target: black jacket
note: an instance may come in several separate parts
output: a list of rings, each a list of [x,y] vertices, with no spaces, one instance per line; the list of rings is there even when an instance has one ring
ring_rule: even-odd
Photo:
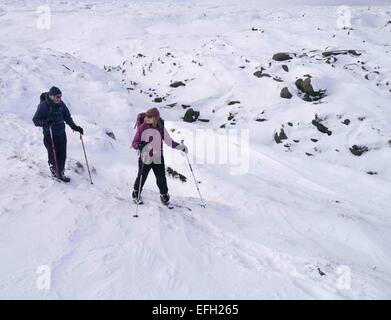
[[[53,122],[52,129],[53,135],[61,135],[65,133],[65,122],[74,130],[76,130],[77,126],[74,122],[67,107],[63,101],[59,104],[55,104],[49,97],[48,93],[45,93],[43,101],[39,104],[36,112],[33,118],[34,125],[39,127],[43,127],[43,131],[44,135],[49,135],[49,130],[48,121],[52,120]]]

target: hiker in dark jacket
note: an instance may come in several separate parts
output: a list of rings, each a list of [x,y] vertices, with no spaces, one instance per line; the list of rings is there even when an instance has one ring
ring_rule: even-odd
[[[138,174],[134,184],[134,189],[132,193],[132,197],[135,203],[142,204],[141,195],[141,190],[144,185],[150,170],[152,169],[156,177],[156,182],[160,192],[160,196],[162,203],[168,205],[170,197],[168,193],[168,188],[166,179],[165,168],[163,153],[163,141],[169,146],[187,153],[188,152],[187,148],[184,144],[180,144],[172,140],[168,132],[165,128],[163,119],[160,118],[160,114],[158,108],[152,108],[143,113],[138,116],[138,127],[132,143],[133,148],[140,151],[140,156],[138,162]],[[140,184],[141,175],[142,176],[141,187]]]
[[[66,151],[67,139],[65,129],[65,123],[69,125],[74,131],[84,134],[83,129],[75,124],[65,103],[61,100],[62,94],[60,90],[56,87],[52,87],[49,92],[41,94],[41,101],[33,118],[34,126],[42,127],[44,136],[43,141],[48,153],[48,158],[49,168],[52,176],[57,178],[65,182],[69,182],[70,180],[64,173],[66,157]],[[55,156],[53,152],[53,147],[52,143],[54,144]]]

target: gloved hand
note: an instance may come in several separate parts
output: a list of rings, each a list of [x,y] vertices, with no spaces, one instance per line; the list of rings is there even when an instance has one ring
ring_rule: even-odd
[[[78,126],[77,127],[76,126],[74,130],[78,132],[82,135],[84,135],[84,131],[82,127]]]
[[[182,145],[181,143],[178,147],[179,150],[187,154],[188,153],[188,149],[187,146],[182,143]]]
[[[140,153],[147,144],[147,142],[143,141],[141,141],[138,145],[138,151],[139,149]]]

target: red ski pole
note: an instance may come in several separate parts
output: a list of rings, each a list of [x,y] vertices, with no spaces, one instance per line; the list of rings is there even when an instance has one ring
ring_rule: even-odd
[[[50,125],[49,128],[50,135],[51,139],[52,149],[53,155],[55,162],[57,178],[60,178],[59,167],[58,165],[56,152],[55,147],[53,135],[52,130],[52,125]]]
[[[92,180],[90,171],[87,157],[84,144],[82,136],[82,134],[80,134],[80,138],[82,145],[82,146],[84,153],[85,159],[88,171],[91,184],[93,184],[93,181]]]

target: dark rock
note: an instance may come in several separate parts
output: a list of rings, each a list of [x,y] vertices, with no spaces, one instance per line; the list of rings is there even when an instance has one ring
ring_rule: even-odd
[[[111,130],[106,130],[105,132],[107,136],[108,136],[114,140],[116,140],[116,138],[114,134]]]
[[[367,174],[372,175],[377,175],[378,173],[379,172],[369,171],[368,170]]]
[[[288,122],[288,125],[292,127],[293,125],[293,123],[292,122]]]
[[[256,121],[258,122],[262,122],[267,121],[267,119],[263,118],[257,118]]]
[[[305,95],[301,98],[305,101],[311,102],[313,101],[317,101],[325,97],[326,90],[323,90],[315,91],[312,85],[311,81],[311,77],[310,75],[306,75],[304,79],[300,79],[302,78],[296,80],[295,84],[299,91]]]
[[[321,276],[325,276],[326,274],[319,268],[318,267],[318,271]]]
[[[305,154],[308,156],[315,156],[313,154],[306,152]]]
[[[228,105],[240,104],[240,101],[231,101],[227,103],[229,104]]]
[[[170,167],[167,167],[166,172],[167,170],[168,175],[176,179],[178,179],[182,181],[183,182],[187,182],[187,180],[186,176],[183,175],[179,173]]]
[[[178,104],[176,103],[173,103],[166,105],[171,108],[176,106]]]
[[[191,123],[196,121],[198,118],[200,114],[200,112],[199,111],[195,111],[191,108],[188,108],[183,118],[184,121],[187,122]]]
[[[276,61],[286,61],[292,59],[291,55],[287,53],[278,53],[274,54],[272,59]]]
[[[281,91],[280,96],[281,98],[290,99],[294,96],[290,93],[288,88],[286,87],[284,87]]]
[[[185,109],[192,107],[189,105],[182,104],[182,108]]]
[[[230,120],[235,119],[233,118],[237,115],[235,114],[231,112],[230,112],[227,118],[228,121],[232,121]]]
[[[281,141],[288,139],[288,138],[285,132],[284,133],[284,129],[281,129],[279,134],[277,131],[274,136],[274,138],[277,144],[279,144],[283,142]]]
[[[349,119],[345,119],[342,123],[346,125],[349,125],[351,121]]]
[[[285,65],[282,65],[283,70],[287,72],[289,72],[289,70],[288,66],[284,64]]]
[[[327,51],[322,53],[323,57],[328,57],[338,55],[344,54],[342,55],[350,54],[356,56],[360,56],[361,54],[362,53],[358,53],[354,50],[336,50],[332,51]]]
[[[184,83],[180,81],[177,81],[172,83],[171,82],[170,87],[175,88],[179,87],[180,86],[185,86],[185,83]]]
[[[198,121],[203,122],[208,122],[211,120],[207,119],[204,119],[198,118]]]
[[[264,69],[260,70],[259,70],[255,72],[254,73],[253,75],[259,78],[266,77],[271,77],[271,75],[267,73],[263,73]]]
[[[353,145],[350,149],[349,147],[349,149],[353,155],[358,156],[360,156],[365,153],[369,151],[368,147],[364,146]]]
[[[318,143],[318,139],[312,138],[311,137],[311,141],[316,143],[317,141]]]
[[[299,143],[301,141],[299,140],[294,139],[293,141],[296,143]]]
[[[277,82],[284,82],[284,80],[279,77],[275,76],[274,78],[273,76],[273,80]]]
[[[221,126],[220,124],[220,128],[225,128],[226,126],[226,124],[222,124]]]
[[[312,120],[312,124],[317,127],[318,131],[319,131],[328,135],[332,135],[332,133],[327,127],[322,124],[320,118],[319,120],[316,114],[314,120]]]
[[[154,102],[156,103],[160,103],[164,100],[162,98],[158,97],[154,99]]]

